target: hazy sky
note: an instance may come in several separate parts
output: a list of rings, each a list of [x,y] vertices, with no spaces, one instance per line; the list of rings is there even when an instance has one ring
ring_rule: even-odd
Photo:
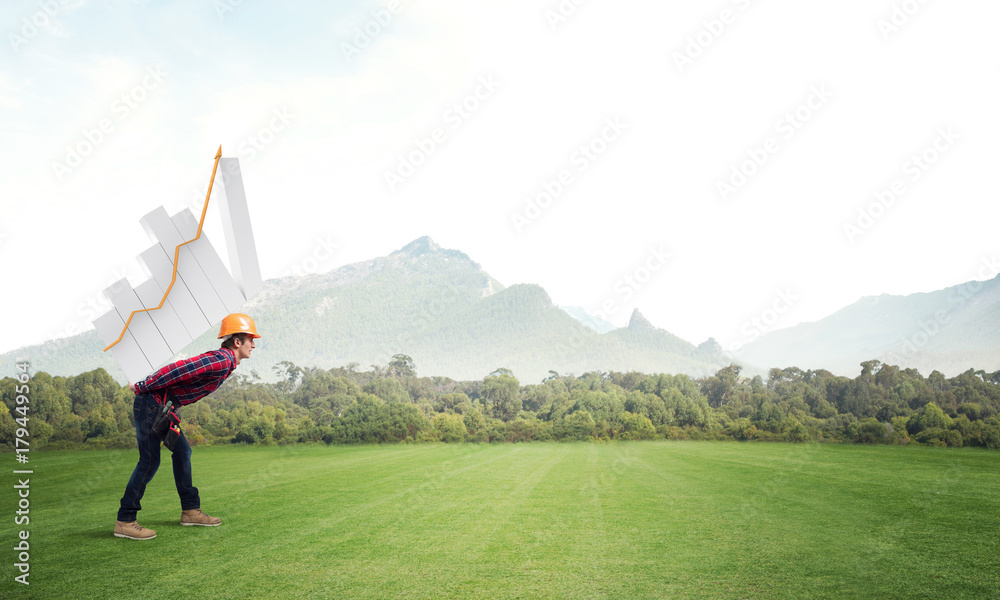
[[[155,207],[200,207],[217,147],[240,160],[264,277],[328,269],[388,253],[423,235],[467,254],[503,284],[538,283],[561,305],[578,305],[622,326],[636,306],[655,324],[697,344],[712,335],[726,346],[750,341],[762,316],[773,329],[821,318],[865,295],[927,291],[996,275],[999,74],[998,2],[723,0],[707,2],[458,0],[370,2],[7,0],[0,22],[3,40],[0,80],[0,253],[4,268],[0,352],[91,328],[90,318],[107,307],[100,291],[125,274],[136,285],[145,277],[134,257],[150,245],[137,220]],[[210,207],[205,230],[223,251],[218,211]]]

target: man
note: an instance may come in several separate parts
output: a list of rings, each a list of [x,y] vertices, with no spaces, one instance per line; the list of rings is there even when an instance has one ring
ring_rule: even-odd
[[[198,401],[219,387],[232,373],[242,360],[248,358],[255,347],[254,339],[259,338],[253,319],[244,314],[235,313],[223,318],[218,338],[223,340],[220,348],[163,367],[140,382],[128,385],[136,395],[133,408],[139,454],[139,460],[121,500],[114,532],[114,536],[140,540],[156,538],[156,531],[139,526],[137,516],[146,486],[156,473],[160,462],[160,440],[152,431],[153,418],[161,411],[169,393],[171,399],[182,406]],[[198,490],[192,483],[191,462],[191,448],[182,432],[172,451],[173,472],[182,510],[180,525],[216,526],[221,524],[221,519],[207,515],[201,511]]]

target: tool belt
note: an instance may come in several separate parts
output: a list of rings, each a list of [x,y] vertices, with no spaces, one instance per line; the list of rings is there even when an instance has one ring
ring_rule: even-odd
[[[181,432],[180,428],[179,403],[167,390],[164,395],[164,402],[158,408],[152,424],[152,431],[164,444],[171,452],[180,438]]]

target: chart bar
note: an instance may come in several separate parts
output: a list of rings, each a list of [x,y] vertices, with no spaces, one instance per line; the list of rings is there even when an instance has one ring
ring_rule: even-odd
[[[173,306],[178,317],[192,340],[211,326],[196,302],[182,277],[178,276],[169,294],[168,299]],[[165,291],[170,284],[172,275],[173,265],[162,246],[158,244],[141,253],[138,258],[140,263],[161,288]]]
[[[133,336],[130,324],[129,330],[124,333],[120,342],[114,345],[109,351],[122,369],[130,382],[139,382],[153,371],[153,367],[146,359]],[[113,308],[93,321],[98,333],[105,345],[113,343],[122,332],[125,322],[117,310]]]
[[[155,309],[147,312],[169,348],[172,354],[178,353],[193,340],[177,315],[172,305],[171,298],[164,300],[161,308],[156,309],[163,297],[163,290],[154,279],[148,279],[134,289],[143,307],[149,309]]]
[[[244,186],[238,157],[221,158],[219,165],[223,178],[224,185],[219,190],[219,203],[226,242],[234,279],[245,298],[251,298],[263,289],[263,284],[246,199]]]
[[[187,245],[190,249],[216,291],[226,308],[228,313],[238,312],[244,303],[245,299],[236,284],[228,270],[210,242],[207,233],[203,230],[199,239]],[[198,221],[188,208],[170,218],[183,239],[192,239],[197,235]]]
[[[170,358],[173,354],[159,331],[153,322],[149,312],[138,312],[132,316],[129,328],[149,364],[155,368]],[[121,279],[103,292],[123,317],[123,323],[133,311],[138,311],[144,308],[135,292],[131,287],[126,279]]]

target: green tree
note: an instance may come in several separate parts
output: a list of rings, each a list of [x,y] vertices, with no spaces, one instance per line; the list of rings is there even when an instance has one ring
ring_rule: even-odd
[[[389,369],[392,374],[397,377],[414,377],[416,374],[415,364],[410,356],[403,354],[394,354],[392,359],[388,364]]]
[[[987,412],[983,405],[975,402],[967,402],[957,406],[957,412],[961,415],[965,415],[969,420],[974,421],[980,420],[986,416]]]
[[[436,400],[433,405],[436,412],[448,412],[455,411],[464,413],[466,409],[462,408],[469,403],[469,399],[466,394],[459,392],[441,394]]]
[[[432,421],[433,429],[437,433],[437,437],[443,442],[450,443],[459,443],[465,440],[466,434],[466,428],[462,415],[452,414],[438,413]]]
[[[628,392],[624,404],[625,411],[643,415],[648,418],[654,427],[665,424],[669,425],[674,423],[674,411],[668,411],[662,398],[654,394],[641,392],[637,390]]]
[[[551,402],[554,393],[552,387],[545,385],[530,385],[524,387],[521,391],[521,398],[524,411],[525,410],[536,412],[543,406]]]
[[[581,440],[594,436],[596,424],[593,418],[587,411],[583,410],[571,414],[565,417],[559,425],[556,433],[559,437],[564,439]]]
[[[656,431],[649,418],[644,415],[629,412],[625,412],[620,416],[621,430],[620,438],[627,440],[647,440],[655,437]]]
[[[707,399],[710,407],[720,407],[729,401],[732,397],[741,381],[740,376],[742,366],[732,364],[719,370],[716,374],[701,381],[702,392]]]
[[[486,428],[486,421],[483,415],[477,408],[472,408],[474,409],[466,411],[463,417],[463,422],[469,435],[473,437],[479,432]]]
[[[929,402],[920,413],[913,416],[907,424],[908,431],[912,434],[916,434],[928,429],[947,429],[951,424],[951,418],[946,415],[934,402]]]
[[[101,402],[113,402],[117,398],[127,393],[103,368],[92,370],[66,379],[66,391],[72,403],[72,411],[78,415],[86,415],[99,406]]]
[[[389,378],[378,378],[371,381],[363,388],[365,393],[372,394],[387,402],[410,402],[410,397],[406,390],[398,380]]]
[[[871,444],[885,443],[889,438],[889,434],[885,425],[874,418],[867,418],[851,424],[846,433],[847,437],[853,442]]]
[[[5,403],[0,403],[0,444],[11,446],[15,445],[16,430],[19,428],[7,407]]]
[[[519,393],[519,382],[508,369],[499,369],[492,374],[484,378],[480,393],[488,409],[490,416],[506,422],[514,418],[522,408]]]
[[[95,409],[91,410],[89,414],[86,418],[85,433],[86,438],[103,437],[111,437],[117,435],[119,431],[113,412],[111,405],[107,402],[101,402]]]
[[[788,424],[786,434],[789,440],[795,442],[805,442],[811,439],[808,429],[801,422],[794,418],[790,418]]]
[[[272,436],[275,429],[275,424],[274,419],[266,415],[262,414],[256,416],[250,417],[242,426],[237,434],[233,439],[233,443],[240,443],[257,444],[272,441]]]
[[[282,361],[271,367],[280,381],[276,385],[281,392],[288,393],[293,391],[304,374],[304,370],[289,361]]]
[[[548,440],[552,438],[552,431],[551,424],[546,422],[541,421],[536,418],[520,416],[507,424],[505,440],[509,442],[517,442],[540,441]]]
[[[572,411],[587,410],[596,421],[615,421],[619,419],[624,411],[622,400],[615,391],[609,392],[588,390],[586,391],[574,391],[572,398],[576,400]]]

